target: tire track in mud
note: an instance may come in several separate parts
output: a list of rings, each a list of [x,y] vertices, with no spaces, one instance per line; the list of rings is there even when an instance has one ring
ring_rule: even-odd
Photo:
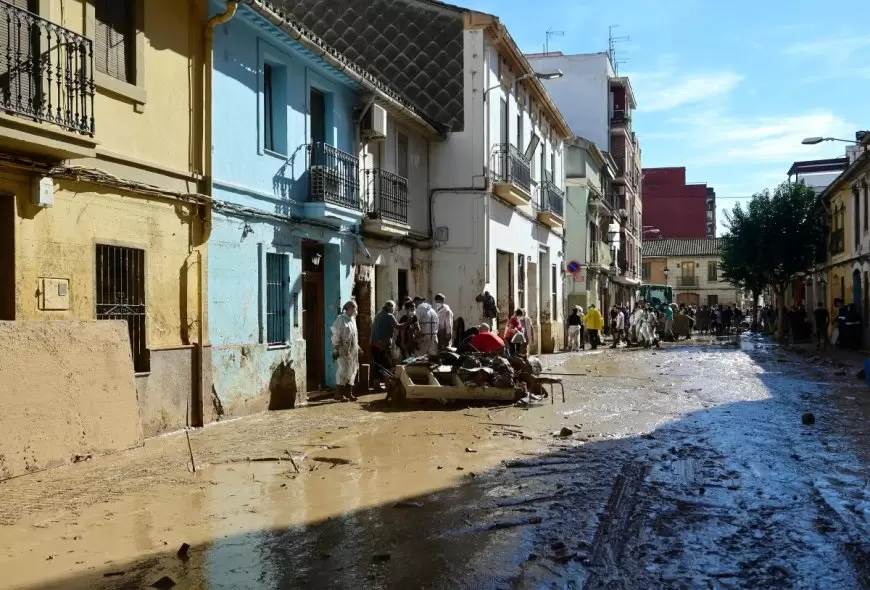
[[[636,518],[638,502],[638,495],[650,470],[647,464],[630,461],[625,463],[616,478],[609,498],[593,539],[588,565],[589,576],[584,586],[584,590],[597,590],[607,588],[620,577],[620,562],[626,545],[640,529],[642,519]]]
[[[838,529],[842,538],[840,542],[844,554],[854,569],[857,580],[862,588],[870,588],[870,544],[862,539],[860,532],[855,530],[846,520],[825,498],[818,488],[813,487],[812,494],[819,508],[819,517],[814,524],[821,533],[830,533],[832,529]]]

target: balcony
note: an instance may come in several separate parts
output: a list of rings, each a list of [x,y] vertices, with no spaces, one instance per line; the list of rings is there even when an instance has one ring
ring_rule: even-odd
[[[537,205],[537,216],[539,221],[552,228],[560,228],[564,227],[564,192],[560,189],[551,181],[545,181],[541,186],[539,197],[540,201]]]
[[[362,218],[359,179],[359,162],[357,157],[325,143],[315,143],[307,146],[309,162],[309,198],[303,209],[308,217],[325,218],[338,224],[356,224]]]
[[[697,276],[678,276],[677,279],[677,287],[698,287],[699,284]]]
[[[368,169],[364,172],[368,209],[363,224],[363,229],[365,233],[387,237],[403,237],[408,235],[410,229],[408,223],[408,179],[388,171],[380,169]]]
[[[494,147],[490,168],[493,184],[493,192],[502,199],[515,206],[530,205],[532,197],[531,192],[531,180],[530,163],[518,149],[510,144],[499,144]]]
[[[93,62],[93,45],[91,40],[25,10],[0,2],[0,122],[0,148],[18,152],[47,156],[57,159],[94,156],[96,144],[93,138],[95,132]]]
[[[604,197],[598,193],[589,190],[588,207],[591,212],[595,212],[596,210],[601,214],[608,215],[612,214],[612,199],[610,196]]]
[[[599,270],[609,269],[612,262],[612,253],[610,245],[600,240],[593,240],[590,242],[589,261],[590,266]]]
[[[631,112],[623,109],[614,109],[611,115],[610,122],[610,126],[613,128],[619,127],[620,128],[630,128],[631,120]]]

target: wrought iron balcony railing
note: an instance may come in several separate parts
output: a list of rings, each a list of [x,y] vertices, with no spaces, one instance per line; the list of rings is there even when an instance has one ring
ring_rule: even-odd
[[[94,114],[93,45],[91,40],[25,10],[0,2],[0,108],[5,112],[57,125],[72,132],[93,136],[95,127]]]
[[[320,142],[308,145],[309,159],[309,166],[310,200],[317,202],[327,202],[351,209],[360,211],[359,161],[357,157],[347,153],[327,144]]]
[[[678,285],[681,287],[697,287],[699,283],[697,276],[678,276]]]
[[[631,121],[631,116],[630,112],[622,109],[615,109],[611,116],[611,125],[615,126],[620,125],[628,125]]]
[[[369,215],[375,217],[407,225],[408,217],[408,179],[388,171],[380,169],[368,169],[364,171],[366,182],[366,188],[368,195]]]
[[[495,182],[505,182],[514,184],[528,192],[531,188],[531,174],[530,163],[518,149],[511,144],[499,144],[494,147],[490,170]]]
[[[844,252],[845,247],[844,236],[844,231],[845,230],[841,229],[830,231],[830,251],[832,255],[840,254]]]
[[[554,213],[560,217],[564,217],[564,192],[560,189],[551,181],[545,181],[541,187],[539,207],[541,211],[548,211]]]

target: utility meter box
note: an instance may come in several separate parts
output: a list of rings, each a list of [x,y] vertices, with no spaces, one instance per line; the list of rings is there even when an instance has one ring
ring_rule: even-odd
[[[39,176],[32,179],[32,201],[35,206],[46,208],[54,206],[54,183],[52,178],[48,176]]]

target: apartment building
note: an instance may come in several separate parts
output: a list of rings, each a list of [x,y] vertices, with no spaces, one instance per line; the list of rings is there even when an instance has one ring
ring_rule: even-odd
[[[564,75],[557,79],[545,80],[544,84],[574,133],[595,143],[600,149],[609,153],[617,165],[611,195],[616,206],[613,216],[614,223],[619,224],[619,234],[615,273],[612,278],[618,286],[618,300],[628,303],[633,301],[636,288],[640,283],[641,246],[643,239],[643,221],[641,147],[631,124],[637,104],[629,77],[617,75],[608,53],[576,54],[570,55],[559,52],[526,55],[535,71],[561,71]]]

